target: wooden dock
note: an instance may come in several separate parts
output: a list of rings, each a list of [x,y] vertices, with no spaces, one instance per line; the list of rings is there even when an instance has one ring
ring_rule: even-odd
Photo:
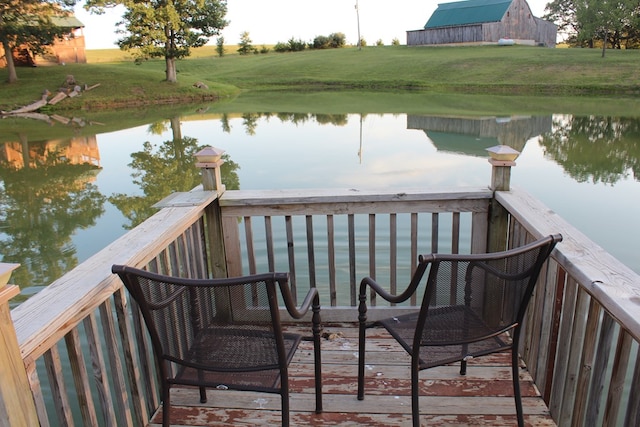
[[[382,328],[369,329],[367,343],[367,377],[365,401],[358,401],[356,397],[357,369],[357,324],[325,325],[322,344],[324,414],[314,414],[313,361],[312,342],[302,342],[290,367],[291,395],[291,426],[411,426],[409,356]],[[432,426],[512,426],[517,424],[511,379],[509,353],[503,353],[470,360],[467,376],[460,376],[456,365],[428,369],[421,373],[422,385],[420,406],[422,424]],[[218,390],[208,390],[208,402],[201,405],[197,389],[173,388],[171,425],[179,426],[281,425],[280,396],[272,394]],[[521,377],[525,422],[530,426],[555,426],[547,408],[527,371],[523,366]],[[161,426],[161,408],[152,418],[152,426]]]

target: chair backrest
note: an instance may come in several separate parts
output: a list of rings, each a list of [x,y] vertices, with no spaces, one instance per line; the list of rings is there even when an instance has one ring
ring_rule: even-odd
[[[156,357],[167,363],[160,363],[161,374],[165,378],[181,376],[188,370],[222,372],[239,372],[269,370],[276,370],[287,364],[285,347],[279,316],[277,284],[284,299],[290,304],[292,300],[288,285],[288,273],[270,273],[226,279],[190,279],[165,276],[125,266],[113,266],[113,272],[118,274],[138,305],[150,334]],[[211,381],[214,387],[222,381],[216,379]],[[221,354],[220,348],[225,348],[225,354]],[[265,388],[278,388],[272,384]]]
[[[542,267],[555,246],[561,239],[561,235],[552,235],[526,245],[507,251],[483,254],[461,255],[433,254],[420,257],[421,271],[429,270],[417,327],[423,334],[425,342],[429,341],[430,345],[444,345],[471,342],[497,335],[514,328],[521,323]],[[464,312],[462,324],[453,325],[430,325],[430,319],[458,319],[456,312],[460,315]],[[435,336],[427,331],[442,331],[448,331],[440,336]],[[452,314],[448,317],[442,314],[447,311]]]

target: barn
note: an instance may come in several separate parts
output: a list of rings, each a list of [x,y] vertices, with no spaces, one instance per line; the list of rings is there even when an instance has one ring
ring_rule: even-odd
[[[407,46],[424,45],[469,44],[496,44],[503,39],[519,44],[556,47],[557,27],[554,23],[533,16],[530,8],[526,0],[467,0],[440,4],[429,19],[423,29],[407,31]]]
[[[51,19],[56,26],[63,28],[67,31],[63,37],[55,40],[53,44],[49,46],[48,53],[43,56],[37,58],[24,46],[14,50],[13,55],[14,61],[16,65],[23,65],[34,66],[38,63],[62,64],[67,63],[86,63],[85,40],[83,32],[84,24],[74,16],[51,17]],[[1,44],[0,47],[0,67],[6,66],[5,53]]]

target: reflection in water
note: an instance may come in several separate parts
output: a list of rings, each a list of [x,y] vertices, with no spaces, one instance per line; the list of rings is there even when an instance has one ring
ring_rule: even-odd
[[[547,155],[561,165],[565,171],[578,182],[587,182],[612,184],[627,176],[630,170],[635,180],[640,182],[640,123],[638,119],[604,117],[593,116],[587,117],[574,117],[562,116],[554,120],[554,131],[544,137],[541,143]]]
[[[0,195],[0,252],[3,261],[19,263],[23,266],[12,275],[14,282],[37,289],[50,283],[77,265],[76,251],[70,238],[77,229],[92,226],[103,212],[104,197],[93,184],[99,171],[99,156],[95,136],[84,138],[76,138],[66,141],[61,140],[30,143],[24,135],[19,142],[5,143],[0,152],[0,177],[4,188]]]
[[[486,149],[498,145],[507,145],[522,152],[527,141],[537,136],[551,132],[552,128],[552,116],[524,116],[469,118],[433,117],[413,115],[407,115],[407,129],[422,129],[438,150],[483,157],[488,157]]]
[[[118,193],[109,197],[109,201],[116,206],[129,221],[125,228],[130,229],[138,225],[155,213],[154,204],[172,193],[189,191],[201,183],[200,171],[195,165],[195,154],[203,148],[195,138],[182,137],[180,118],[176,117],[169,121],[172,133],[174,139],[165,141],[158,147],[147,141],[143,144],[143,151],[131,153],[132,162],[128,165],[134,170],[132,176],[133,182],[143,190],[143,196],[133,196],[122,193]],[[236,171],[238,167],[228,156],[223,156],[225,162],[221,168],[222,179],[228,189],[239,189],[239,181]],[[166,123],[159,123],[150,124],[150,132],[155,134],[162,133]]]
[[[99,150],[96,136],[41,142],[29,142],[27,136],[0,145],[0,261],[22,264],[13,276],[16,284],[34,289],[51,283],[82,260],[74,243],[81,230],[102,228],[111,240],[119,236],[115,231],[132,228],[154,213],[153,204],[175,191],[188,191],[201,183],[200,172],[195,166],[194,154],[206,145],[214,145],[227,151],[222,169],[223,181],[228,189],[238,189],[242,178],[247,188],[356,187],[384,183],[390,185],[436,183],[444,175],[483,174],[467,170],[479,164],[477,157],[487,157],[486,148],[505,143],[521,152],[542,150],[546,164],[538,167],[525,189],[540,185],[547,194],[564,192],[567,185],[540,179],[555,176],[550,165],[579,182],[614,184],[629,178],[640,179],[640,121],[636,119],[604,117],[530,116],[467,118],[408,115],[404,124],[402,116],[288,113],[213,114],[205,118],[176,117],[147,125],[142,136],[133,129],[124,131],[107,144],[107,134],[99,135],[103,154]],[[518,180],[527,175],[528,166],[523,160],[517,171]],[[423,130],[436,152],[430,150],[415,129]],[[111,165],[111,170],[102,169],[105,159],[117,158],[119,163]],[[111,241],[96,239],[100,244],[97,251]],[[128,163],[129,172],[123,174],[121,168]],[[485,184],[488,177],[475,177]],[[438,159],[427,165],[429,156]],[[396,179],[399,174],[406,174],[406,178]],[[474,163],[461,162],[462,157]]]

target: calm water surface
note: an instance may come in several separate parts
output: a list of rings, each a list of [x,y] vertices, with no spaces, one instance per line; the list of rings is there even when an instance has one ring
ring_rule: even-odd
[[[562,115],[470,118],[432,117],[406,114],[330,115],[255,114],[199,115],[74,140],[11,142],[0,146],[0,261],[22,263],[12,280],[22,288],[23,300],[95,253],[153,212],[150,206],[171,191],[185,191],[200,182],[191,155],[207,144],[227,151],[229,171],[227,186],[245,189],[326,188],[379,188],[487,186],[492,175],[485,148],[505,143],[522,152],[512,173],[512,184],[528,191],[636,272],[640,271],[640,120],[608,117],[577,117]],[[28,156],[32,167],[37,158],[40,164],[34,168],[21,168]]]

